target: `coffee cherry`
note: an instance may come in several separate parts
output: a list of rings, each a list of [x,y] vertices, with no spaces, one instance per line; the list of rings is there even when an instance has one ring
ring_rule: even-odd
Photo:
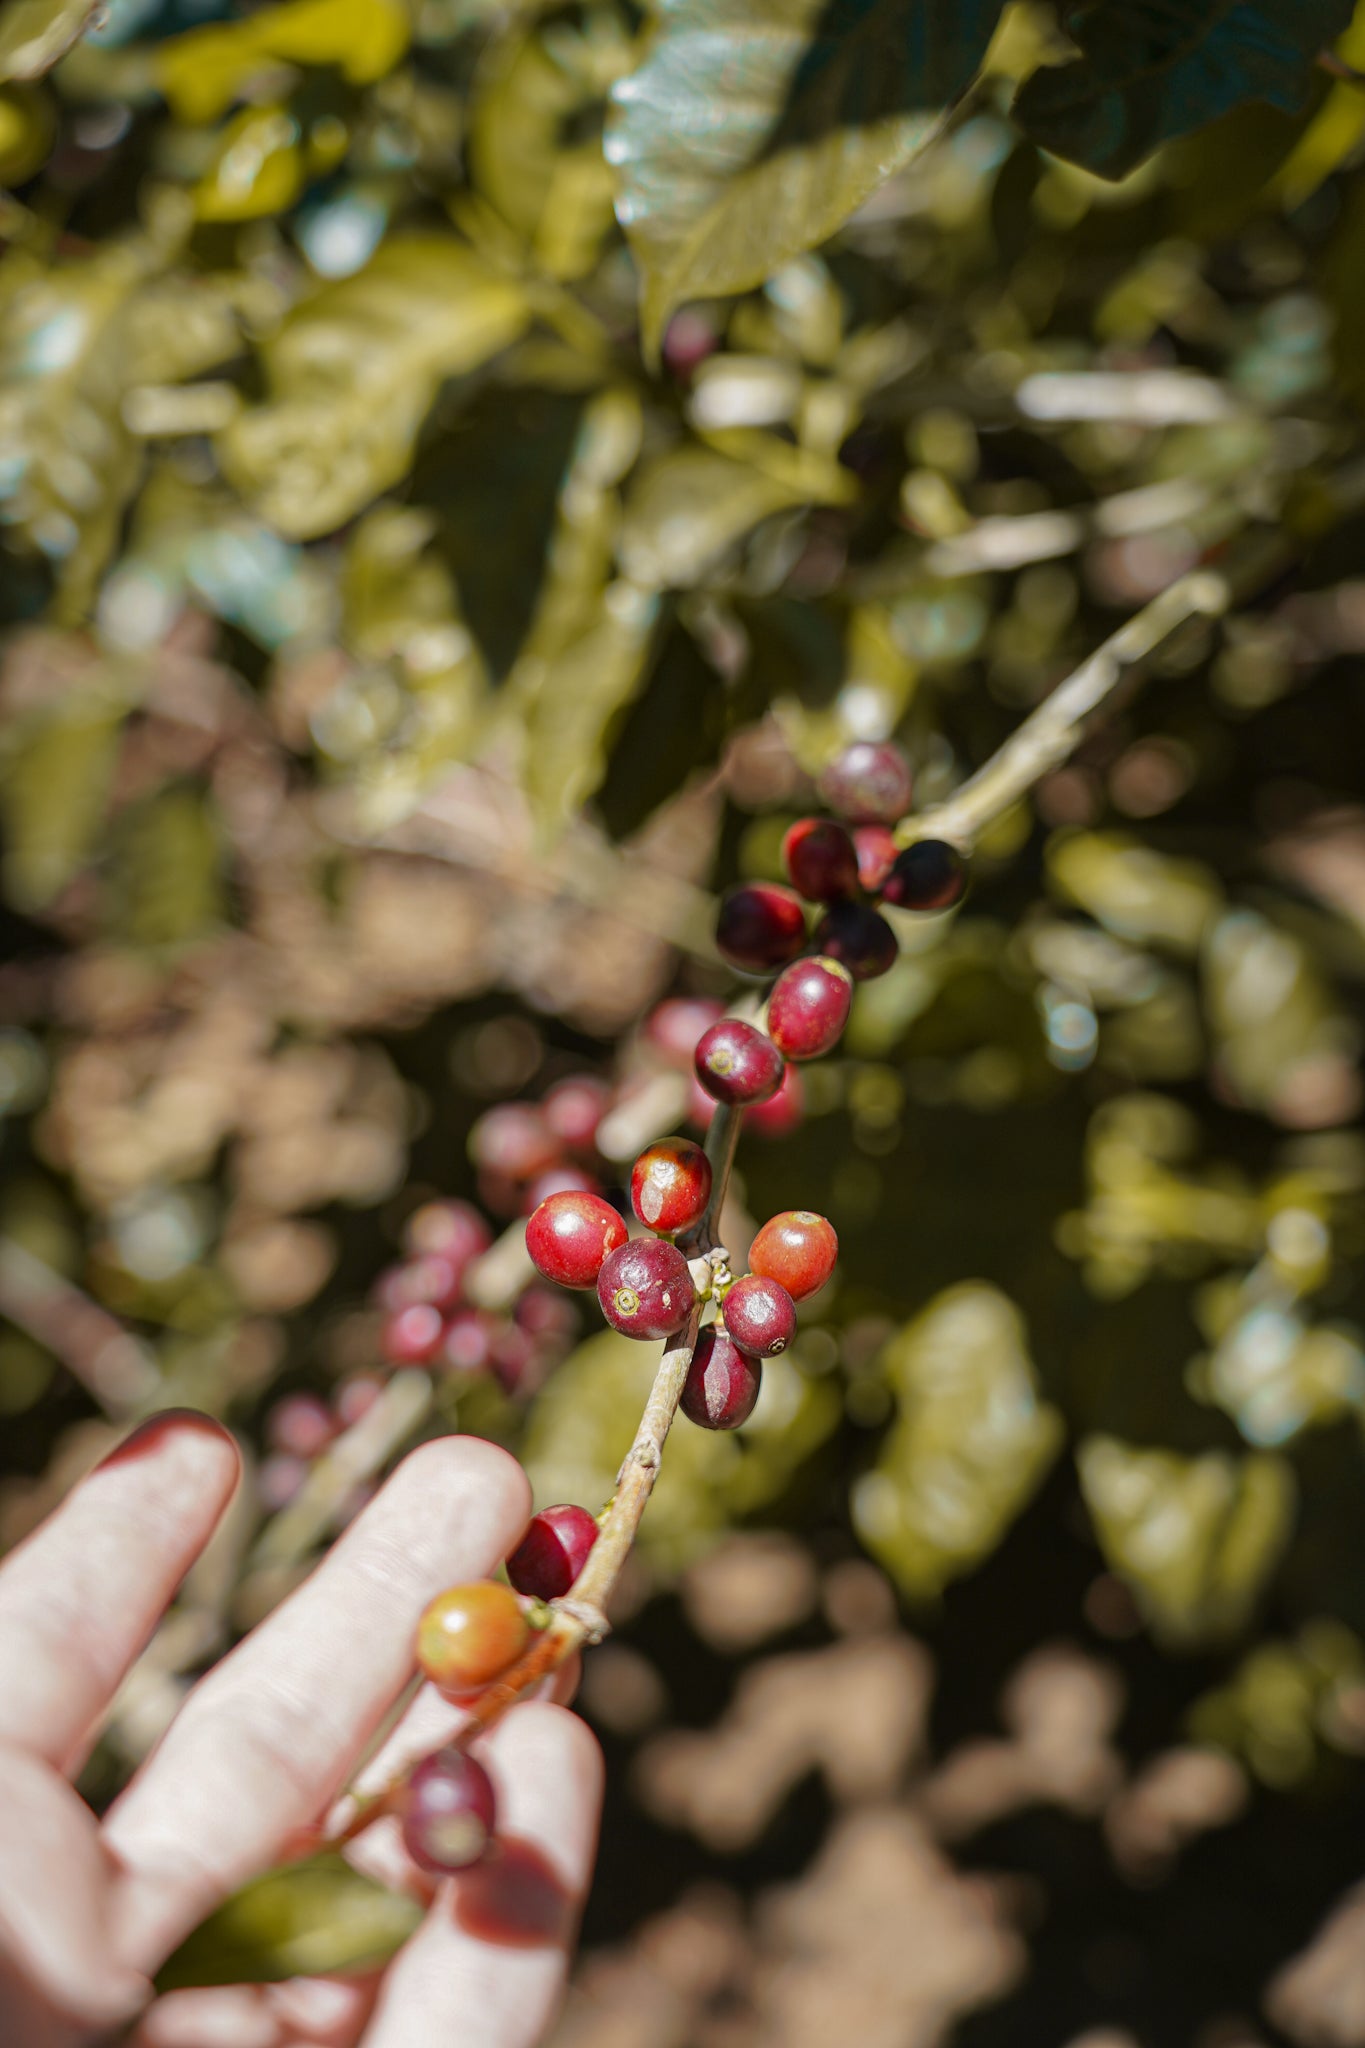
[[[766,974],[793,960],[806,944],[806,919],[799,897],[779,885],[756,883],[731,889],[722,900],[717,920],[716,941],[719,952],[732,966],[753,974]]]
[[[411,1366],[427,1363],[439,1349],[445,1325],[442,1312],[431,1304],[417,1304],[400,1310],[385,1321],[380,1336],[380,1350],[386,1361],[398,1366]]]
[[[559,1083],[548,1092],[541,1104],[546,1123],[562,1143],[577,1152],[589,1152],[593,1150],[597,1128],[612,1099],[612,1091],[606,1082],[595,1076],[573,1076]]]
[[[884,975],[897,961],[899,949],[896,934],[886,920],[875,910],[858,903],[844,902],[833,905],[816,928],[814,942],[822,955],[840,962],[857,982]]]
[[[898,849],[894,835],[885,825],[871,824],[858,827],[853,832],[861,886],[870,893],[878,892],[896,857]]]
[[[690,1063],[695,1045],[704,1032],[723,1015],[722,1005],[713,999],[701,997],[679,997],[667,999],[656,1007],[646,1022],[644,1034],[649,1043],[671,1064],[684,1068]]]
[[[586,1509],[571,1503],[549,1507],[534,1516],[519,1546],[507,1557],[506,1568],[511,1585],[521,1594],[547,1602],[566,1594],[576,1581],[600,1532],[596,1520]]]
[[[771,1139],[782,1138],[801,1126],[805,1114],[804,1084],[798,1068],[788,1065],[778,1091],[770,1100],[756,1104],[746,1112],[745,1129]]]
[[[557,1193],[570,1192],[598,1194],[600,1183],[579,1165],[564,1161],[536,1176],[522,1192],[519,1206],[522,1213],[528,1216],[545,1201]]]
[[[530,1627],[514,1592],[494,1581],[477,1581],[449,1588],[431,1601],[419,1619],[417,1634],[417,1660],[424,1673],[442,1692],[458,1699],[484,1688],[516,1662],[527,1644]]]
[[[739,1427],[753,1411],[761,1387],[761,1364],[741,1351],[725,1330],[713,1325],[701,1331],[681,1394],[680,1405],[687,1418],[700,1427],[716,1430],[730,1430]]]
[[[621,1333],[643,1340],[666,1338],[680,1329],[691,1311],[696,1293],[686,1259],[676,1246],[666,1239],[634,1239],[608,1254],[597,1281],[598,1299],[607,1321]]]
[[[416,1865],[437,1877],[469,1867],[483,1857],[496,1826],[496,1800],[492,1782],[484,1768],[465,1752],[449,1746],[423,1759],[410,1773],[403,1795],[401,1828],[404,1845]]]
[[[655,1231],[671,1233],[687,1229],[700,1220],[710,1199],[713,1178],[711,1164],[701,1146],[686,1138],[672,1137],[651,1143],[638,1157],[632,1169],[630,1187],[632,1205],[639,1220]]]
[[[337,1434],[338,1422],[328,1404],[315,1394],[300,1392],[284,1397],[273,1406],[266,1417],[265,1430],[267,1441],[273,1449],[294,1458],[307,1461],[315,1458]]]
[[[355,1373],[343,1380],[337,1388],[334,1402],[336,1417],[342,1427],[348,1428],[363,1418],[383,1395],[384,1383],[380,1375],[368,1373]]]
[[[795,1304],[788,1290],[775,1280],[751,1272],[732,1285],[725,1297],[723,1311],[725,1329],[735,1344],[752,1357],[772,1357],[786,1350],[797,1330]]]
[[[767,1035],[741,1019],[725,1018],[711,1027],[698,1041],[695,1051],[695,1071],[700,1084],[713,1099],[732,1106],[762,1103],[774,1097],[781,1085],[784,1072],[783,1058]]]
[[[439,1366],[465,1378],[482,1372],[489,1365],[495,1333],[494,1319],[484,1311],[467,1307],[458,1311],[446,1321],[437,1357]]]
[[[464,1265],[446,1254],[432,1252],[411,1256],[386,1270],[376,1285],[375,1296],[380,1305],[393,1312],[424,1302],[444,1310],[454,1305],[460,1297]]]
[[[855,741],[830,764],[820,779],[819,788],[830,808],[854,825],[896,823],[909,808],[912,791],[912,779],[909,764],[902,750],[892,742]]]
[[[843,826],[832,820],[807,818],[796,821],[788,830],[782,842],[783,865],[794,888],[806,900],[829,903],[851,895],[858,886],[858,861],[854,842]]]
[[[837,1042],[847,1022],[851,1006],[853,982],[848,970],[835,960],[819,957],[800,961],[787,968],[775,983],[768,1005],[767,1026],[770,1037],[787,1059],[799,1061],[815,1058],[829,1051]]]
[[[830,1278],[838,1257],[838,1239],[828,1220],[811,1211],[792,1211],[779,1214],[768,1221],[757,1234],[750,1249],[749,1262],[752,1273],[777,1282],[797,1301],[815,1292]]]
[[[518,1102],[496,1104],[479,1118],[470,1132],[469,1151],[475,1165],[496,1179],[526,1182],[560,1162],[560,1142],[537,1105]]]
[[[946,841],[927,839],[918,841],[901,851],[882,886],[882,897],[885,902],[910,911],[940,911],[956,905],[966,892],[967,864],[959,850]]]
[[[456,1199],[432,1201],[420,1207],[409,1217],[404,1229],[404,1246],[412,1255],[433,1254],[447,1258],[461,1270],[491,1246],[492,1235],[484,1219],[472,1205]]]
[[[567,1287],[587,1288],[594,1286],[606,1255],[626,1243],[626,1224],[616,1210],[599,1195],[573,1190],[551,1194],[536,1210],[526,1225],[526,1248],[541,1275]]]

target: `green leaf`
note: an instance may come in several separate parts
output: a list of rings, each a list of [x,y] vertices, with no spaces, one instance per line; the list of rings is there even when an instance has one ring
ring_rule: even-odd
[[[874,1469],[857,1481],[852,1502],[854,1524],[861,1539],[911,1598],[927,1599],[990,1554],[1034,1491],[1057,1453],[1063,1434],[1059,1413],[1039,1399],[1020,1314],[1004,1294],[986,1283],[970,1282],[943,1292],[892,1340],[883,1363],[900,1408]]]
[[[222,915],[222,849],[213,818],[198,792],[189,787],[171,787],[125,813],[118,821],[111,879],[115,925],[119,935],[138,948],[176,947],[211,931]]]
[[[0,772],[0,814],[5,832],[4,883],[9,900],[24,911],[39,909],[59,893],[87,863],[103,835],[107,802],[116,764],[125,706],[94,695],[77,699],[54,713],[39,713],[11,728]]]
[[[155,1982],[159,1991],[228,1984],[277,1982],[292,1977],[362,1970],[383,1964],[403,1945],[421,1920],[423,1909],[416,1900],[390,1891],[353,1869],[338,1853],[325,1853],[265,1874],[244,1886],[195,1929],[165,1963]]]
[[[443,379],[473,370],[517,337],[530,319],[524,292],[451,237],[415,233],[389,240],[359,274],[323,289],[295,312],[262,352],[271,401],[241,414],[218,438],[224,471],[270,524],[289,538],[313,538],[333,530],[406,475],[419,430]]]
[[[280,63],[335,67],[354,85],[369,84],[387,75],[405,53],[411,36],[411,18],[405,0],[286,0],[286,4],[264,8],[244,20],[204,26],[160,44],[156,56],[156,79],[179,120],[196,125],[216,119],[262,75]]]
[[[1095,1435],[1080,1445],[1077,1456],[1081,1485],[1102,1548],[1112,1568],[1132,1585],[1155,1631],[1167,1641],[1187,1644],[1219,1640],[1242,1629],[1292,1533],[1296,1495],[1295,1474],[1284,1460],[1265,1452],[1237,1458],[1218,1452],[1188,1459],[1170,1451],[1140,1449],[1110,1437]]]
[[[100,8],[101,0],[9,0],[0,12],[0,80],[33,80],[45,74],[78,40]]]
[[[620,175],[618,210],[642,274],[642,323],[646,350],[656,351],[668,318],[683,300],[751,289],[797,255],[826,239],[885,179],[908,163],[939,128],[944,112],[972,82],[1002,8],[999,0],[695,0],[664,0],[643,65],[614,90],[605,151]]]
[[[1311,89],[1317,57],[1350,23],[1354,0],[1104,0],[1071,10],[1066,24],[1081,53],[1074,62],[1037,71],[1021,87],[1014,104],[1014,117],[1038,145],[1109,179],[1121,179],[1163,144],[1191,132],[1246,101],[1261,100],[1289,114],[1298,110]]]
[[[764,518],[801,504],[846,502],[857,493],[855,479],[832,462],[758,432],[725,437],[746,460],[712,447],[684,445],[669,451],[643,470],[629,495],[618,547],[621,564],[632,580],[645,587],[684,589],[704,581]]]

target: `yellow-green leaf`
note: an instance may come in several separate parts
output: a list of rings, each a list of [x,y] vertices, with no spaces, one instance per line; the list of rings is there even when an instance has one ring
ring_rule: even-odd
[[[390,1891],[354,1869],[338,1853],[326,1853],[267,1873],[248,1883],[217,1908],[173,1953],[156,1977],[160,1991],[225,1984],[278,1982],[294,1976],[313,1976],[378,1967],[388,1960],[418,1926],[424,1909],[416,1899]]]
[[[83,34],[100,7],[100,0],[8,0],[0,11],[0,80],[33,80],[46,73]]]
[[[386,76],[404,54],[411,38],[411,18],[404,0],[289,0],[234,22],[206,25],[161,44],[156,55],[156,79],[179,120],[197,125],[216,119],[261,75],[280,63],[338,67],[349,82],[361,86]]]

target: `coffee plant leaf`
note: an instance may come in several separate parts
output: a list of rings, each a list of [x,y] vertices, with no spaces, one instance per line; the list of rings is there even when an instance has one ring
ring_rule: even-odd
[[[204,25],[160,44],[155,56],[156,81],[178,119],[198,125],[215,119],[252,89],[255,82],[282,64],[337,68],[349,83],[359,87],[385,77],[406,53],[411,36],[411,14],[404,0],[286,0],[286,4],[264,8],[242,20]]]
[[[424,1909],[417,1899],[390,1890],[357,1871],[338,1853],[326,1853],[269,1872],[242,1887],[196,1928],[164,1964],[155,1981],[160,1992],[217,1985],[279,1982],[289,1978],[373,1969],[387,1962],[419,1925]]]
[[[8,0],[0,13],[0,81],[31,81],[47,73],[81,36],[99,11],[98,0]]]

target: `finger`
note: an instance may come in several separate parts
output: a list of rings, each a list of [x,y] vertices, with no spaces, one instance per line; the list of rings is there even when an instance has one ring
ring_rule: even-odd
[[[298,1979],[275,1985],[226,1987],[170,1993],[157,2000],[134,2038],[136,2048],[352,2048],[373,2005],[377,1981],[373,1976],[362,1979]]]
[[[236,1446],[220,1425],[200,1413],[171,1411],[142,1425],[82,1481],[65,1501],[0,1567],[0,1666],[6,1677],[0,1696],[0,1740],[29,1749],[60,1769],[80,1758],[88,1735],[216,1525],[238,1481],[240,1462]]]
[[[319,1815],[412,1672],[414,1627],[425,1604],[448,1584],[492,1570],[524,1526],[530,1503],[526,1478],[508,1454],[477,1438],[432,1441],[409,1455],[310,1578],[196,1688],[156,1752],[114,1808],[106,1825],[108,1839],[128,1875],[120,1890],[121,1925],[129,1957],[141,1967],[151,1967],[229,1891],[274,1860],[289,1837]]]
[[[602,1773],[600,1750],[579,1718],[550,1704],[529,1704],[513,1709],[480,1749],[499,1794],[498,1853],[441,1887],[426,1921],[399,1955],[384,1981],[374,2019],[362,2039],[365,2048],[530,2048],[543,2041],[563,1995],[570,1951],[591,1869],[600,1812]]]
[[[26,1752],[0,1752],[0,1946],[11,1982],[0,1993],[0,2008],[17,2028],[17,2014],[28,2004],[74,2023],[106,2027],[126,2018],[142,2004],[150,1987],[116,1958],[108,1922],[108,1861],[87,1806],[56,1771]]]

